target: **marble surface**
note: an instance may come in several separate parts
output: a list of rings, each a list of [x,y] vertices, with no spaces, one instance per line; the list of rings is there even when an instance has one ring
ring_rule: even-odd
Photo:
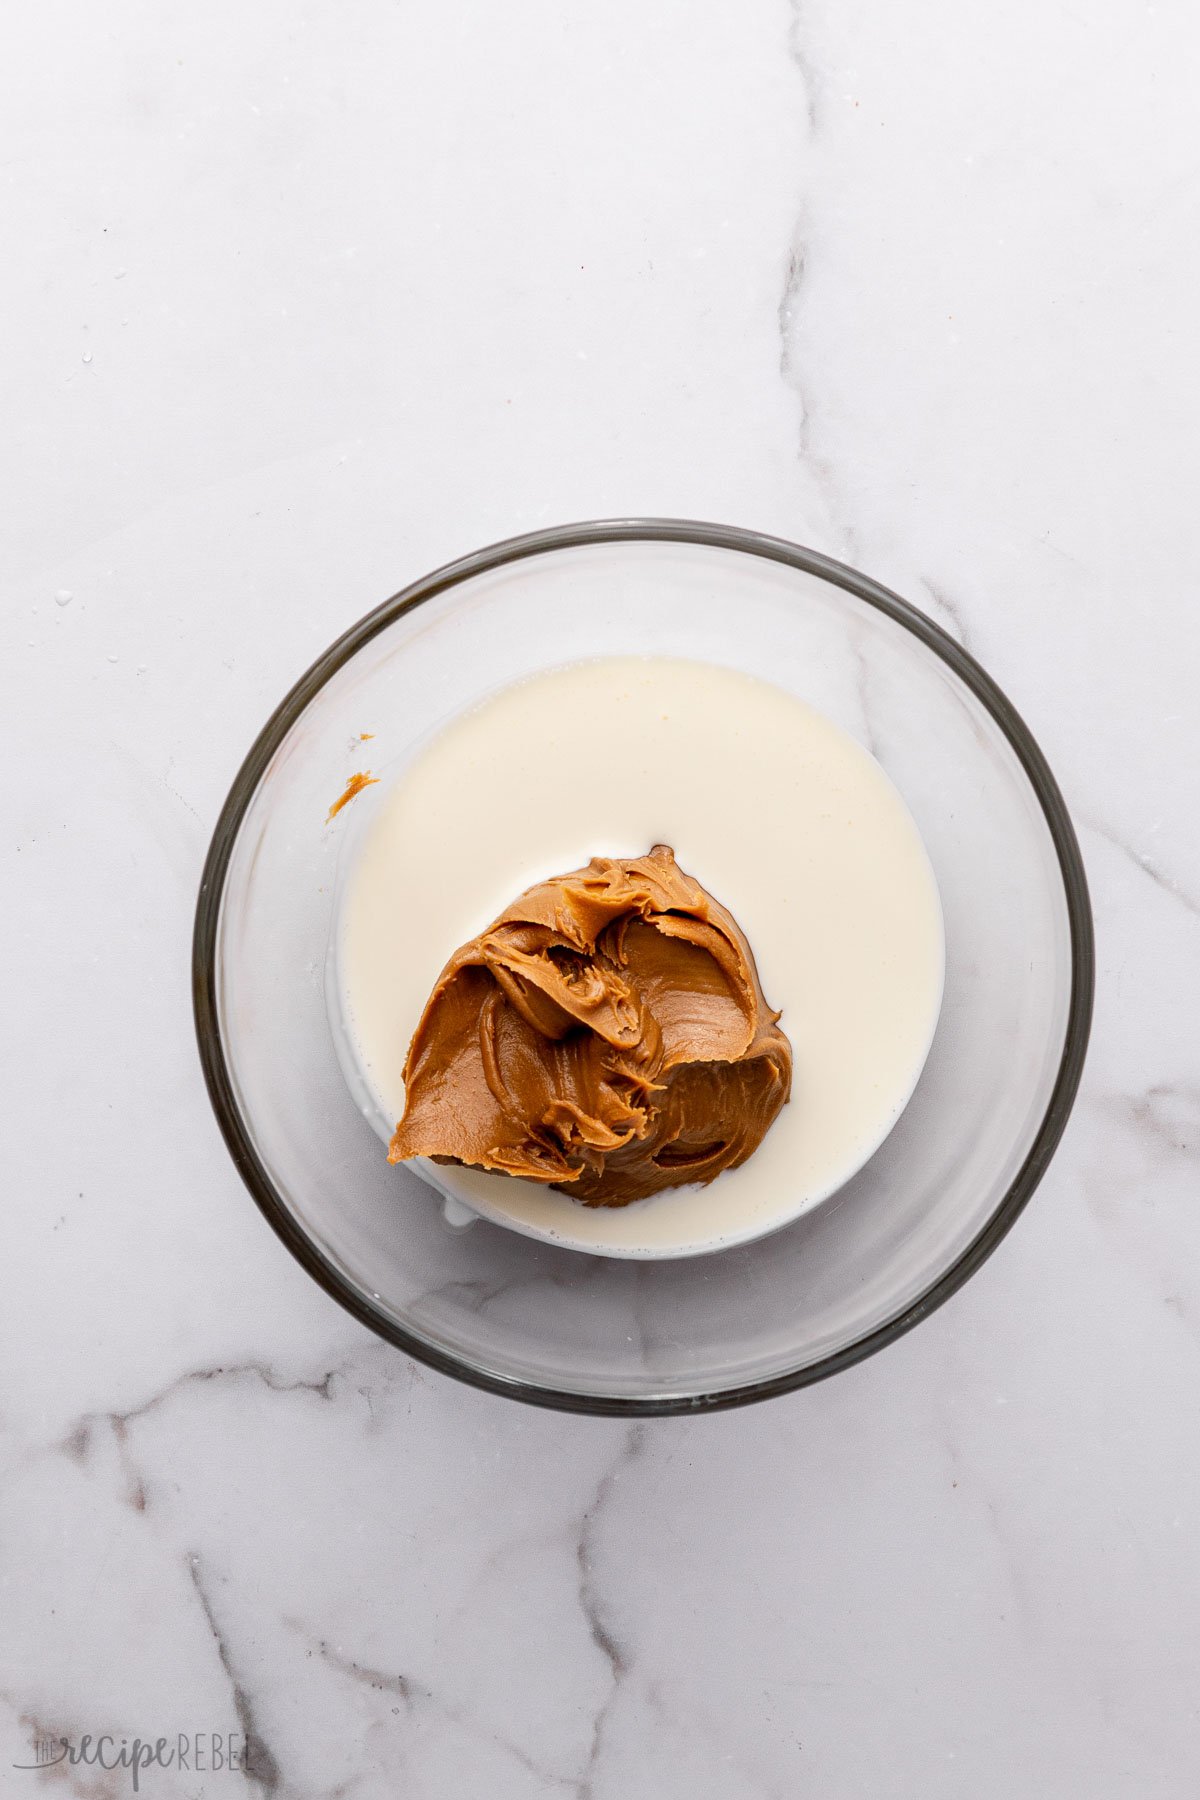
[[[1003,9],[861,0],[583,6],[558,0],[168,5],[49,0],[16,16],[0,76],[0,199],[5,229],[3,500],[6,970],[0,1380],[0,1779],[105,1799],[132,1791],[128,1771],[20,1772],[37,1733],[248,1733],[254,1773],[147,1771],[144,1794],[514,1800],[1071,1797],[1182,1800],[1199,1790],[1200,1200],[1197,508],[1197,13],[1183,2],[1020,0]],[[880,1357],[816,1389],[733,1415],[636,1425],[539,1413],[458,1387],[375,1343],[306,1280],[250,1205],[210,1119],[190,1034],[188,947],[195,886],[210,827],[247,742],[294,675],[350,620],[440,559],[537,524],[627,511],[718,518],[782,533],[848,558],[927,608],[986,662],[1038,733],[1075,811],[1093,885],[1100,955],[1096,1035],[1077,1115],[1035,1203],[996,1255],[952,1303]]]

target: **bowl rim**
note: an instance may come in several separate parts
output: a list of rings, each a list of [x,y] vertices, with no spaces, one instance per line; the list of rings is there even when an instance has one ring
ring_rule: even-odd
[[[238,771],[219,815],[202,871],[191,947],[193,1011],[199,1055],[210,1102],[234,1165],[266,1220],[309,1275],[347,1311],[381,1338],[426,1365],[489,1392],[568,1412],[639,1418],[723,1410],[794,1391],[857,1364],[910,1330],[948,1300],[996,1249],[1034,1193],[1061,1139],[1078,1091],[1091,1028],[1095,978],[1094,927],[1083,860],[1064,800],[1038,744],[1011,702],[976,660],[919,609],[873,579],[821,552],[752,529],[684,519],[624,517],[559,525],[504,539],[439,567],[403,588],[344,632],[296,682],[264,724]],[[844,1347],[801,1368],[737,1386],[689,1395],[674,1393],[636,1397],[552,1388],[468,1362],[397,1325],[350,1283],[299,1225],[258,1156],[237,1101],[221,1038],[217,1001],[217,948],[225,880],[241,823],[266,770],[287,733],[327,682],[370,640],[415,607],[481,573],[531,557],[565,549],[639,541],[691,544],[757,556],[816,576],[866,602],[912,633],[945,663],[984,706],[1009,743],[1034,791],[1054,844],[1066,899],[1071,949],[1071,990],[1062,1055],[1044,1116],[1019,1170],[988,1220],[950,1266],[900,1313]]]

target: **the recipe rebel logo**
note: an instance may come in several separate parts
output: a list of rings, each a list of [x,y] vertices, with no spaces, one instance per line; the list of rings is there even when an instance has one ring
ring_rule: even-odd
[[[142,1774],[151,1769],[177,1769],[185,1772],[255,1774],[254,1742],[236,1733],[197,1732],[146,1737],[102,1733],[97,1735],[86,1733],[77,1737],[38,1730],[29,1749],[33,1759],[13,1761],[12,1768],[36,1772],[54,1769],[95,1768],[110,1772],[126,1770],[134,1793],[139,1791]]]

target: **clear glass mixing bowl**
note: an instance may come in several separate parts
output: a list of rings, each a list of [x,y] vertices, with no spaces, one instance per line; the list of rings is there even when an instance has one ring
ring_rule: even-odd
[[[1060,793],[1029,731],[980,666],[926,617],[861,574],[802,547],[737,529],[678,521],[626,520],[562,527],[497,544],[431,574],[368,615],[325,653],[275,711],[249,753],[219,819],[203,875],[194,940],[194,1002],[202,1063],[219,1124],[249,1190],[283,1241],[324,1288],[382,1337],[439,1369],[497,1392],[574,1410],[634,1414],[703,1410],[765,1397],[822,1377],[877,1350],[945,1300],[986,1258],[1032,1194],[1062,1133],[1079,1082],[1090,1022],[1093,982],[1092,924],[1081,857]],[[354,768],[396,762],[444,722],[510,681],[584,657],[633,653],[723,662],[788,688],[856,735],[886,768],[914,815],[935,868],[946,922],[946,991],[936,1037],[917,1091],[880,1151],[834,1198],[773,1236],[710,1256],[641,1263],[587,1256],[443,1211],[435,1193],[408,1170],[388,1165],[339,1068],[324,1001],[339,832],[323,829],[327,808]]]

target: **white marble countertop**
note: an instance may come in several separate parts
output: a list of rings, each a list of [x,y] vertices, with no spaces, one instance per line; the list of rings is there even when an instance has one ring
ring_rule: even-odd
[[[56,1778],[23,1771],[37,1734],[251,1734],[257,1774],[148,1769],[142,1793],[457,1800],[693,1800],[1185,1799],[1200,1791],[1200,1229],[1198,665],[1197,18],[1194,6],[1019,0],[1005,9],[850,0],[572,4],[554,0],[162,6],[54,0],[24,12],[0,77],[6,398],[2,458],[6,910],[4,1304],[0,1311],[0,1775],[16,1796]],[[250,1204],[211,1121],[191,1037],[188,952],[195,888],[211,824],[248,742],[295,674],[351,620],[439,560],[537,524],[626,512],[708,517],[773,530],[844,557],[924,606],[984,660],[1038,734],[1074,810],[1092,880],[1100,949],[1096,1035],[1075,1120],[1034,1204],[991,1261],[945,1309],[879,1357],[817,1388],[736,1414],[638,1425],[541,1413],[456,1386],[377,1344],[309,1283]],[[95,1800],[131,1793],[129,1771],[57,1770]]]

